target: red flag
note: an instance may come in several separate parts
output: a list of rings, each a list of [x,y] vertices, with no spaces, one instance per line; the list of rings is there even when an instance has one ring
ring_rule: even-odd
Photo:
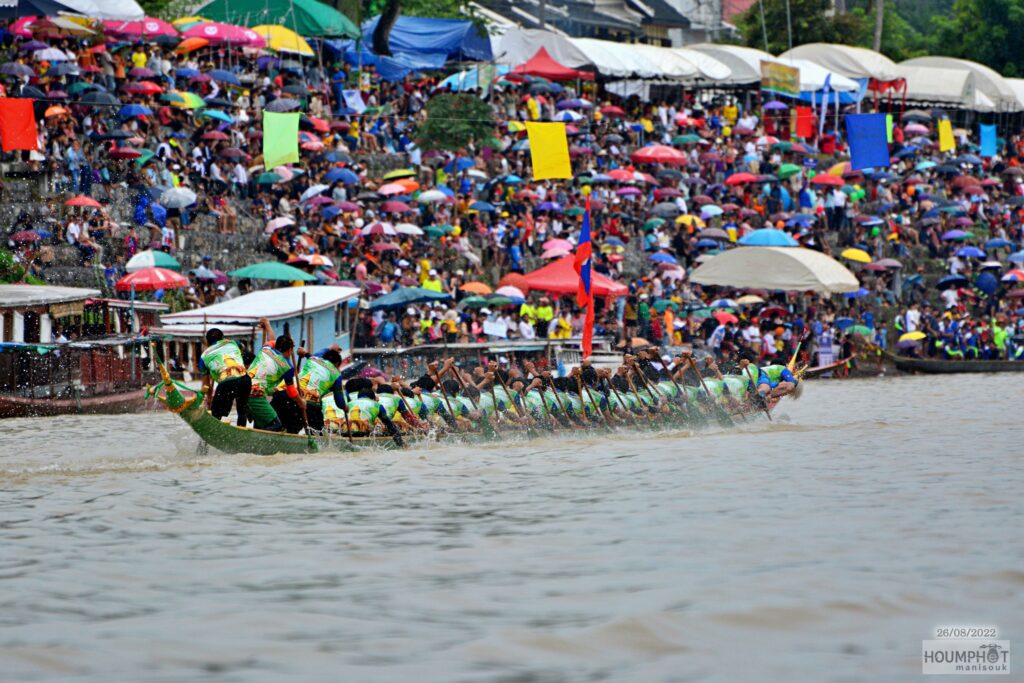
[[[798,137],[809,138],[813,137],[813,111],[810,107],[798,106],[796,109],[796,118],[795,133]]]
[[[33,100],[24,98],[0,98],[0,139],[4,152],[23,150],[35,151],[38,147],[38,134],[33,104]]]
[[[587,194],[585,212],[583,218],[581,233],[574,260],[574,267],[580,278],[577,294],[577,305],[586,307],[585,321],[583,331],[582,350],[584,359],[592,354],[592,346],[594,315],[594,300],[591,280],[592,260],[592,251],[590,209],[590,198]]]

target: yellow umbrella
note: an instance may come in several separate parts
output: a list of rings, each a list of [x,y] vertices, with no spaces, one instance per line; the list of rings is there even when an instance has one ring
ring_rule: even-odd
[[[864,263],[870,263],[872,260],[869,254],[861,249],[853,248],[849,248],[841,252],[840,256],[849,260]]]
[[[839,162],[828,169],[827,174],[837,176],[842,176],[843,173],[851,170],[851,166],[850,162]]]
[[[762,297],[755,295],[751,294],[747,294],[737,299],[737,303],[741,305],[750,305],[764,303],[765,301]]]
[[[913,332],[906,333],[900,336],[898,341],[902,342],[905,341],[917,341],[922,340],[926,338],[926,334],[920,331],[915,331]]]
[[[170,22],[171,24],[180,29],[186,24],[191,25],[204,22],[209,22],[210,20],[201,16],[189,16],[176,19]]]
[[[693,227],[697,227],[703,229],[705,225],[704,221],[699,217],[692,215],[681,215],[676,218],[676,223]]]
[[[314,56],[314,51],[302,37],[293,31],[282,26],[274,25],[259,25],[252,27],[252,30],[264,38],[268,48],[280,52],[286,52],[306,56]]]
[[[526,130],[525,124],[521,122],[517,121],[511,121],[507,123],[507,128],[509,132],[520,132]]]

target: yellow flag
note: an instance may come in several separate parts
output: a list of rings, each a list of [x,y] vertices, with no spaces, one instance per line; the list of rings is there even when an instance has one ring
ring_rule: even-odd
[[[954,137],[952,131],[951,122],[947,119],[943,119],[938,122],[939,144],[940,152],[951,151],[956,148]]]
[[[545,123],[537,122],[526,122],[526,127],[528,135],[531,153],[534,179],[539,180],[551,178],[572,178],[572,173],[565,124],[560,122]]]

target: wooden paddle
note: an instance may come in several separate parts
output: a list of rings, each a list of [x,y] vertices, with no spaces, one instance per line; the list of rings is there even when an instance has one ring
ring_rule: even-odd
[[[747,376],[753,386],[753,391],[757,397],[753,401],[758,404],[768,418],[770,422],[773,421],[771,414],[767,406],[766,402],[759,402],[758,400],[760,396],[757,391],[757,384],[755,379],[751,375],[750,366],[748,365],[744,368],[746,376]]]
[[[704,390],[706,395],[713,405],[719,422],[724,426],[731,426],[735,423],[709,390],[692,356],[688,356],[688,360],[692,368],[696,374]]]

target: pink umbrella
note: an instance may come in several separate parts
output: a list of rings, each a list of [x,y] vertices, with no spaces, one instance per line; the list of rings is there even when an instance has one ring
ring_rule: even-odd
[[[560,258],[568,255],[572,252],[563,248],[551,248],[544,251],[542,255],[542,259],[547,259]]]
[[[381,243],[376,243],[371,246],[371,249],[378,252],[391,251],[400,250],[400,246],[396,244],[388,242],[379,242]]]
[[[548,240],[543,243],[543,247],[545,250],[556,249],[564,249],[568,251],[572,251],[573,247],[571,242],[565,239],[554,238]]]
[[[10,27],[10,32],[15,35],[22,38],[32,38],[32,33],[28,26],[38,18],[35,16],[25,16],[17,19]]]
[[[293,225],[295,222],[293,218],[289,217],[279,217],[281,218],[276,218],[268,222],[265,229],[265,233],[268,234],[272,233],[286,226]]]
[[[926,135],[929,133],[929,129],[925,126],[917,123],[911,123],[906,125],[904,129],[905,132],[912,135]]]
[[[284,166],[278,166],[273,169],[273,172],[278,175],[281,176],[281,180],[278,182],[286,182],[292,180],[295,176],[294,169]]]
[[[389,224],[380,222],[376,222],[365,227],[360,231],[360,235],[364,236],[381,235],[396,235],[397,233],[393,227]]]
[[[402,201],[391,200],[383,203],[381,207],[381,211],[389,213],[404,213],[412,210],[410,206]]]
[[[496,290],[496,294],[514,298],[525,299],[525,296],[519,288],[509,285],[507,285]]]
[[[333,204],[333,200],[328,197],[321,195],[317,195],[307,200],[306,204],[309,206],[315,206],[322,205]]]
[[[404,194],[407,192],[407,188],[403,185],[396,183],[389,183],[380,187],[377,191],[379,194],[387,196],[390,195],[395,195]]]
[[[207,40],[212,45],[230,45],[255,48],[266,48],[266,41],[262,36],[248,28],[217,22],[204,22],[192,26],[182,34],[186,37],[201,38]]]
[[[358,204],[348,201],[342,201],[337,204],[337,206],[341,211],[351,213],[360,211],[361,209]]]
[[[179,35],[174,26],[163,20],[151,17],[147,17],[140,21],[123,21],[109,20],[103,22],[104,30],[108,34],[120,37],[135,38],[145,38],[159,36],[168,36],[175,37]]]
[[[616,190],[616,194],[620,196],[634,196],[643,194],[642,191],[635,187],[627,186]]]

